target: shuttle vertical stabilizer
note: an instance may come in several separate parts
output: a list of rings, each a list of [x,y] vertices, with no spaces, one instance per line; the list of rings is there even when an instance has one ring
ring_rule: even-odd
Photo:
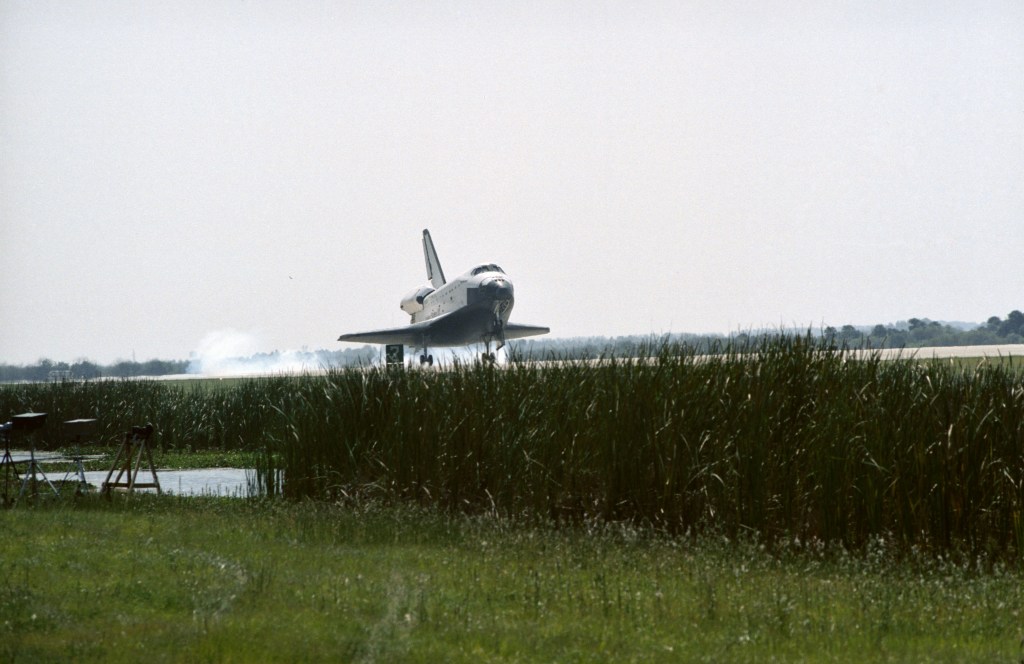
[[[430,235],[428,229],[423,229],[423,247],[426,266],[427,276],[434,288],[439,290],[446,282],[445,278]]]

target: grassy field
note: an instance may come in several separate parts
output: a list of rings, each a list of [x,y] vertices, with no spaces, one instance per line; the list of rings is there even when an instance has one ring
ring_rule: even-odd
[[[861,359],[796,338],[761,345],[756,354],[728,353],[711,361],[676,347],[640,360],[492,367],[468,364],[444,371],[368,370],[195,385],[136,381],[8,386],[0,389],[0,413],[50,412],[39,446],[60,447],[59,422],[78,417],[100,418],[99,446],[111,449],[130,426],[153,421],[159,467],[257,466],[264,481],[283,469],[286,484],[265,486],[274,497],[255,500],[140,496],[67,496],[0,511],[0,661],[867,661],[1021,661],[1024,657],[1024,379],[1016,363]]]
[[[457,515],[409,505],[301,503],[143,496],[107,501],[94,496],[0,512],[0,660],[7,662],[502,661],[668,661],[1017,662],[1020,658],[1024,578],[997,561],[929,555],[880,538],[855,555],[840,548],[790,542],[769,552],[754,539],[727,540],[720,534],[667,537],[623,524],[529,525],[489,516]]]

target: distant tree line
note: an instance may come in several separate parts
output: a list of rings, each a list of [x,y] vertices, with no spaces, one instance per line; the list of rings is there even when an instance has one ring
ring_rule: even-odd
[[[839,329],[828,327],[824,329],[823,335],[827,340],[854,346],[865,346],[873,348],[912,348],[916,347],[1013,344],[1024,343],[1024,313],[1015,309],[1004,319],[994,315],[983,324],[973,329],[964,330],[925,318],[912,318],[904,324],[889,326],[879,324],[867,329],[846,325]]]
[[[1003,319],[994,315],[978,327],[966,330],[924,318],[912,318],[907,321],[890,325],[825,327],[818,333],[824,343],[840,346],[878,348],[909,348],[931,346],[987,345],[1024,343],[1024,313],[1014,309]],[[766,336],[793,333],[805,331],[738,332],[730,335],[699,335],[695,334],[639,335],[613,337],[533,338],[508,343],[512,357],[592,359],[611,356],[628,357],[656,354],[668,344],[682,344],[698,353],[715,353],[728,347],[751,348]],[[122,360],[110,365],[99,365],[84,358],[71,363],[42,359],[32,366],[0,364],[0,382],[71,380],[173,375],[201,371],[202,364],[193,360],[150,360],[142,363]],[[381,356],[381,347],[367,346],[333,351],[326,350],[261,353],[245,358],[232,358],[234,366],[242,368],[249,366],[272,372],[278,366],[299,364],[315,368],[323,368],[366,365],[378,362]]]
[[[823,343],[858,348],[911,348],[920,347],[1013,344],[1024,343],[1024,313],[1015,309],[1003,319],[994,315],[980,326],[966,330],[925,318],[912,318],[907,321],[888,325],[827,327],[810,333],[819,335]],[[537,338],[511,342],[513,356],[537,358],[550,357],[577,359],[596,359],[604,356],[627,357],[656,354],[668,344],[683,344],[697,353],[714,353],[730,348],[751,349],[767,337],[782,334],[806,334],[807,330],[737,332],[729,335],[697,335],[693,334],[641,335],[613,337]]]
[[[109,365],[100,365],[83,358],[72,363],[58,362],[45,358],[32,365],[20,365],[0,364],[0,382],[30,381],[35,382],[69,379],[124,378],[142,376],[156,376],[185,373],[188,361],[179,361],[151,360],[144,362],[121,360]]]
[[[36,382],[109,378],[155,377],[200,372],[203,364],[198,359],[165,361],[156,359],[143,362],[121,360],[109,365],[100,365],[83,358],[72,363],[60,362],[45,358],[31,365],[15,365],[0,363],[0,382]],[[247,357],[231,358],[231,366],[243,370],[274,372],[285,366],[294,366],[298,364],[312,368],[326,368],[373,363],[380,355],[380,348],[365,346],[361,348],[331,351],[325,350],[260,353]]]

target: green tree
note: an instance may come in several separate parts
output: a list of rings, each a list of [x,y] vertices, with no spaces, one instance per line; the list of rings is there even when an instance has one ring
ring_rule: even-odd
[[[1006,320],[1001,323],[998,330],[999,336],[1006,337],[1012,334],[1020,335],[1024,333],[1024,313],[1018,310],[1014,310],[1008,314]]]
[[[99,367],[85,358],[80,358],[73,363],[70,367],[73,377],[84,379],[92,379],[100,377],[102,375]]]
[[[855,326],[848,324],[847,325],[843,325],[840,331],[840,338],[845,341],[854,341],[861,338],[861,333]]]

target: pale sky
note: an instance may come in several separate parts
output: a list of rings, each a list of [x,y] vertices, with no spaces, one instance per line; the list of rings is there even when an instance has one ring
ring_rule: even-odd
[[[913,317],[976,321],[1024,307],[1024,10],[1023,2],[392,2],[207,1],[181,2],[0,0],[0,362],[186,358],[212,333],[234,329],[258,339],[258,350],[339,348],[338,334],[405,324],[399,298],[425,281],[420,232],[429,227],[449,278],[481,262],[498,262],[515,282],[515,322],[550,326],[555,337],[683,332],[727,332],[761,326],[886,323]]]

